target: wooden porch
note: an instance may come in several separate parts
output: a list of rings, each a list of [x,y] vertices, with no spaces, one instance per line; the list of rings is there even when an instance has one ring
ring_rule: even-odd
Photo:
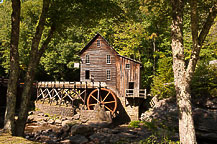
[[[126,89],[126,97],[133,98],[142,98],[146,99],[147,92],[146,89]]]

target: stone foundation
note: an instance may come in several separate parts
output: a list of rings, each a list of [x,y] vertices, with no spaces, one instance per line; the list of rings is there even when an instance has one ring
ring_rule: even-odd
[[[121,97],[119,98],[121,103],[123,107],[130,119],[130,121],[139,120],[139,107],[141,103],[141,99],[128,99],[124,97]]]
[[[97,122],[102,121],[111,122],[112,120],[110,111],[106,111],[106,113],[102,114],[101,113],[94,110],[81,110],[80,113],[80,119],[82,120],[91,121],[95,122],[96,120]]]
[[[130,98],[130,99],[123,97],[119,97],[118,108],[117,110],[118,112],[119,121],[123,121],[123,123],[136,120],[139,120],[139,107],[141,103],[141,99],[136,99]],[[36,109],[38,109],[44,113],[46,113],[50,115],[55,115],[59,116],[72,117],[74,114],[74,109],[71,107],[60,106],[55,106],[51,105],[51,107],[49,104],[35,103]],[[101,112],[94,110],[82,110],[81,109],[80,114],[82,120],[94,121],[97,119],[95,118],[103,117]],[[106,119],[111,119],[111,115],[109,111],[106,111],[106,114],[109,118]],[[99,121],[98,119],[97,121]]]
[[[50,104],[35,103],[36,110],[38,109],[40,111],[44,113],[46,113],[50,115],[62,116],[67,117],[72,117],[74,114],[74,109],[71,107],[67,107],[61,106],[63,107],[48,105]]]

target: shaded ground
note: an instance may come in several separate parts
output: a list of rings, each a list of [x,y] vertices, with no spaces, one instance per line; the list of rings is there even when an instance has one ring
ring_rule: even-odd
[[[3,133],[0,132],[0,144],[40,144],[38,142],[34,142],[21,137],[17,137],[13,136]]]
[[[83,122],[75,117],[60,117],[56,116],[55,118],[46,114],[37,111],[32,113],[29,117],[25,132],[26,134],[26,138],[32,141],[35,141],[43,143],[66,143],[81,144],[79,143],[91,144],[100,143],[98,144],[115,143],[138,143],[142,140],[146,139],[151,135],[151,131],[144,127],[135,128],[129,127],[129,125],[112,126],[112,124],[105,123],[103,122],[99,123],[91,122]]]

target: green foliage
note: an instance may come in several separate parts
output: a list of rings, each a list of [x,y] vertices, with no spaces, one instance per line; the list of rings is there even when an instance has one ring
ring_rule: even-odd
[[[157,95],[159,99],[171,97],[174,97],[175,95],[175,90],[173,82],[174,78],[173,77],[172,62],[172,58],[170,57],[165,57],[161,59],[160,59],[158,63],[159,63],[158,73],[153,79],[153,84],[151,88],[151,92],[153,96]]]
[[[157,125],[156,120],[152,120],[151,122],[143,121],[142,120],[143,125],[149,129],[150,130],[154,132],[157,130]]]
[[[168,137],[162,137],[160,138],[154,135],[152,135],[150,136],[144,140],[140,141],[139,144],[180,144],[180,142],[178,141],[173,141],[168,139]]]
[[[217,66],[215,65],[209,65],[202,61],[198,64],[198,65],[196,69],[195,73],[192,79],[191,86],[191,93],[193,98],[196,99],[203,99],[217,97]]]
[[[135,128],[139,128],[140,126],[141,121],[131,121],[129,125],[129,127]]]
[[[11,21],[11,17],[10,15],[12,11],[11,6],[11,2],[9,1],[5,1],[4,3],[0,4],[0,11],[2,12],[0,16],[0,76],[5,76],[7,72],[8,74],[9,64],[9,59],[10,41],[10,37]]]
[[[141,83],[141,87],[146,88],[154,95],[158,95],[161,98],[170,97],[175,95],[173,83],[172,60],[172,55],[170,43],[171,41],[170,35],[171,15],[170,17],[171,8],[168,1],[158,0],[131,1],[123,0],[101,0],[97,1],[93,0],[87,1],[55,0],[51,3],[45,29],[40,46],[45,39],[51,26],[56,27],[56,32],[45,53],[41,59],[40,64],[37,69],[36,80],[79,80],[79,70],[73,67],[74,63],[79,61],[79,57],[78,53],[97,32],[103,35],[116,50],[122,55],[127,56],[142,62]],[[34,35],[41,11],[42,4],[42,0],[32,1],[34,0],[26,0],[22,2],[19,46],[21,77],[25,74],[29,59],[29,53],[31,45],[31,41]],[[0,75],[7,75],[9,71],[9,52],[11,19],[11,1],[6,1],[0,5],[0,10],[5,12],[0,15]],[[207,38],[201,51],[201,59],[206,60],[216,59],[217,52],[216,47],[217,38],[216,33],[216,23],[212,28]],[[186,59],[186,64],[190,57],[192,47],[190,25],[190,8],[188,2],[185,7],[184,24],[184,43]],[[204,23],[203,19],[206,17],[209,9],[205,9],[214,3],[211,1],[200,0],[199,3],[199,28]]]
[[[162,123],[161,123],[157,120],[153,119],[151,122],[145,121],[131,121],[129,125],[129,127],[134,128],[146,128],[153,133],[146,139],[140,141],[139,144],[179,144],[179,141],[174,141],[170,140],[174,135],[174,131],[171,131],[167,126]],[[125,143],[123,142],[118,142],[121,143]]]

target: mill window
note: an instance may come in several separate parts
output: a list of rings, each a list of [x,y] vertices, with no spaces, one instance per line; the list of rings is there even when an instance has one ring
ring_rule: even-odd
[[[106,62],[107,64],[111,64],[111,57],[112,56],[108,55],[106,57]]]
[[[111,71],[110,70],[106,70],[106,76],[107,80],[111,80]]]
[[[101,44],[99,39],[98,41],[97,39],[97,47],[100,47],[100,43]]]
[[[86,64],[90,64],[89,55],[86,55],[86,59],[85,60]]]
[[[125,65],[126,69],[130,69],[130,64],[127,64]]]

